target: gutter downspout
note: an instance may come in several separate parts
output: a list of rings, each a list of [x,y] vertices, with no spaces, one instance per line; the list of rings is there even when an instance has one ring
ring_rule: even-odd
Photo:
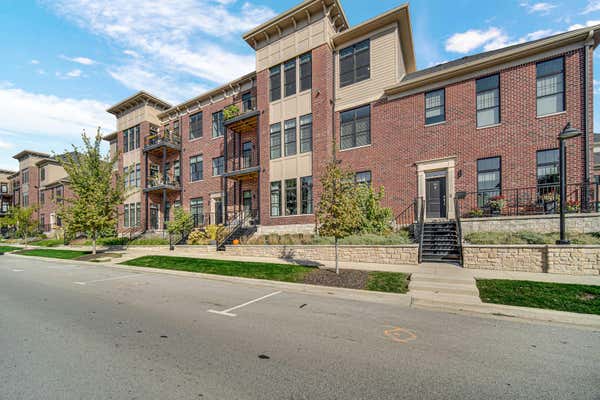
[[[588,131],[589,123],[589,90],[588,86],[589,74],[589,52],[593,46],[586,43],[584,47],[584,97],[584,119],[583,121],[584,125],[583,129],[584,145],[585,149],[584,154],[584,180],[585,184],[584,189],[585,209],[588,209],[589,195],[588,191],[590,179],[590,136]],[[593,39],[594,31],[592,30],[589,35],[589,39]]]

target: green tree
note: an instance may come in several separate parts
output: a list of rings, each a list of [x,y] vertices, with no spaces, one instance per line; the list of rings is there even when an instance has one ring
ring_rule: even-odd
[[[335,256],[336,274],[339,274],[338,249],[338,245],[339,239],[352,235],[359,229],[361,221],[361,212],[355,194],[356,186],[353,179],[353,173],[349,171],[342,169],[337,161],[333,159],[326,167],[325,173],[320,180],[323,189],[319,203],[317,213],[318,223],[317,227],[319,235],[335,237]]]
[[[358,205],[361,211],[360,233],[385,234],[390,232],[393,215],[391,208],[381,207],[381,201],[385,195],[384,187],[380,187],[376,192],[371,185],[365,184],[358,184],[356,188],[355,193]]]
[[[99,127],[94,141],[84,133],[82,137],[84,146],[80,149],[73,144],[73,151],[56,158],[70,177],[69,187],[73,193],[72,197],[59,199],[60,205],[58,214],[62,218],[65,228],[65,233],[72,236],[79,232],[84,232],[91,236],[93,247],[93,254],[96,254],[97,240],[100,233],[112,229],[117,224],[118,216],[117,207],[124,201],[124,186],[122,178],[114,168],[118,155],[102,155],[101,148],[102,138]]]
[[[183,235],[191,231],[194,226],[194,222],[192,216],[188,213],[181,207],[174,207],[174,216],[173,220],[168,222],[167,229],[170,234],[179,234]]]
[[[38,221],[33,218],[33,215],[36,210],[35,206],[23,207],[16,206],[10,208],[6,216],[0,219],[0,227],[10,228],[14,227],[16,236],[25,239],[25,240],[34,235],[37,231],[38,225]]]

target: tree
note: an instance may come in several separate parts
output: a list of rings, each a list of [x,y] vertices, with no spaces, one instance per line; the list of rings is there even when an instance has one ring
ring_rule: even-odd
[[[385,234],[389,232],[393,215],[391,208],[381,207],[381,201],[385,195],[384,187],[380,187],[376,192],[371,185],[361,183],[357,185],[355,193],[361,213],[360,233]]]
[[[38,226],[38,222],[33,218],[33,214],[36,210],[35,206],[23,207],[16,206],[10,208],[6,216],[0,219],[0,227],[10,228],[14,226],[16,236],[27,240],[32,235],[36,233]]]
[[[69,176],[69,186],[74,195],[70,198],[58,199],[60,205],[58,214],[62,218],[65,228],[65,232],[72,236],[83,231],[92,237],[93,254],[96,254],[97,240],[100,233],[113,228],[117,225],[118,216],[117,207],[124,201],[124,183],[118,171],[114,171],[114,166],[117,161],[117,154],[112,157],[108,154],[102,156],[101,149],[102,138],[99,127],[93,143],[84,131],[82,138],[84,144],[81,150],[73,144],[73,151],[56,158]]]
[[[174,212],[174,216],[173,220],[168,222],[167,229],[170,234],[181,234],[182,236],[186,233],[191,231],[194,226],[194,222],[192,216],[188,213],[181,207],[175,207]]]
[[[338,249],[338,245],[339,239],[346,237],[354,233],[359,229],[361,221],[361,212],[355,194],[356,187],[353,177],[353,173],[342,169],[337,161],[333,160],[326,166],[325,175],[320,179],[323,189],[318,208],[317,215],[319,223],[318,228],[319,235],[335,237],[335,258],[336,274],[339,274]]]

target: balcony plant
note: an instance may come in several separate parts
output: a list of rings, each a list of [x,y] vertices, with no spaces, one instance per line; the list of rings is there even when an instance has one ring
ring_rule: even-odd
[[[578,200],[568,200],[566,206],[566,211],[570,213],[576,213],[580,211],[581,210],[581,206]]]
[[[476,218],[483,217],[484,213],[480,208],[475,208],[468,212],[468,217],[472,218]]]
[[[240,110],[238,106],[234,105],[230,105],[223,110],[223,114],[224,120],[228,120],[237,116],[240,114]]]
[[[498,213],[504,208],[506,204],[506,200],[504,196],[500,195],[492,197],[491,197],[488,203],[493,214],[494,213]]]
[[[544,208],[544,212],[548,214],[549,213],[554,213],[558,211],[558,205],[560,201],[560,196],[553,191],[551,191],[542,195],[541,198]]]

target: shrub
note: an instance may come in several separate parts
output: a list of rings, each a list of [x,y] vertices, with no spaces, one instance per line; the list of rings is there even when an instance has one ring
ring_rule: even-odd
[[[358,233],[385,234],[391,230],[391,222],[393,217],[392,210],[389,208],[380,206],[385,194],[383,186],[376,192],[371,185],[363,184],[358,184],[355,190],[356,201],[361,212],[361,220],[359,226]]]
[[[479,209],[480,208],[476,208],[469,211],[468,216],[472,218],[475,218],[482,217],[484,213],[483,210]]]
[[[223,116],[224,120],[228,120],[235,117],[239,115],[240,111],[239,107],[235,105],[230,105],[223,110]]]
[[[205,232],[198,228],[194,229],[188,236],[187,243],[189,245],[204,245],[209,244],[210,239],[207,235],[207,232]]]
[[[217,240],[218,233],[219,229],[222,226],[218,225],[212,224],[211,225],[207,225],[205,228],[206,235],[209,240]]]
[[[154,245],[166,245],[170,244],[168,239],[160,238],[139,238],[130,242],[129,245],[149,246]]]

